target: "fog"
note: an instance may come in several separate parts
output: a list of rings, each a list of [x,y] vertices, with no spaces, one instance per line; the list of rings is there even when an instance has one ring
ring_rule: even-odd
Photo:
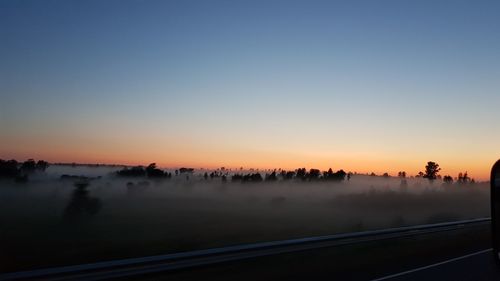
[[[296,180],[255,183],[224,181],[220,178],[204,179],[202,171],[174,176],[170,179],[124,178],[112,174],[121,167],[50,166],[45,173],[34,174],[25,184],[4,179],[0,180],[0,219],[2,223],[0,247],[0,271],[10,271],[167,253],[246,243],[340,233],[482,217],[489,217],[489,191],[487,183],[464,184],[445,184],[440,180],[430,181],[420,178],[406,178],[407,185],[402,185],[401,178],[353,175],[349,181],[306,181]],[[76,178],[61,179],[62,174],[91,177],[83,184]]]

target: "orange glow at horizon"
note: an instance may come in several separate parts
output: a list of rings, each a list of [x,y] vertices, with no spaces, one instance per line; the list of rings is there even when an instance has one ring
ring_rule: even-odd
[[[138,165],[146,165],[153,162],[164,168],[190,167],[212,169],[223,167],[230,169],[251,168],[263,170],[272,169],[279,169],[292,170],[303,167],[324,170],[331,168],[335,170],[343,169],[348,172],[367,173],[373,172],[379,175],[387,172],[394,177],[400,171],[406,171],[409,177],[415,175],[420,171],[424,171],[427,161],[433,161],[438,163],[442,169],[439,174],[455,177],[461,172],[468,172],[469,176],[480,181],[489,180],[489,174],[491,166],[496,159],[491,158],[461,159],[452,156],[440,155],[436,157],[414,154],[399,155],[392,153],[349,153],[331,152],[322,154],[316,151],[308,151],[294,152],[233,148],[198,147],[184,144],[178,144],[175,149],[168,148],[173,146],[161,146],[153,145],[148,147],[137,144],[98,145],[92,149],[86,144],[75,145],[74,143],[66,146],[62,143],[39,147],[32,147],[28,149],[20,149],[0,150],[0,158],[22,161],[29,158],[42,159],[54,163],[88,163]]]

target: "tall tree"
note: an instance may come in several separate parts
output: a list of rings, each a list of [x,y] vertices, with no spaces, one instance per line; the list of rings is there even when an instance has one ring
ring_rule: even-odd
[[[437,178],[438,174],[438,173],[441,169],[437,163],[430,161],[429,161],[425,167],[425,174],[422,176],[430,180],[434,180]]]

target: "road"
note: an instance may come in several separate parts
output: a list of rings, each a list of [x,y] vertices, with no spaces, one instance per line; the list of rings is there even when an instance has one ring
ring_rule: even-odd
[[[495,262],[492,255],[492,248],[484,250],[426,266],[386,276],[373,280],[374,281],[398,281],[437,280],[446,280],[481,281],[500,280],[500,265]]]

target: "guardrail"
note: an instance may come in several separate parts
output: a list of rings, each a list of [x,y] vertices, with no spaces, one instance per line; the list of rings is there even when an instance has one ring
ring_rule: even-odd
[[[100,280],[173,270],[251,258],[328,247],[380,240],[406,237],[460,229],[467,227],[490,224],[491,218],[480,218],[468,220],[394,228],[387,229],[338,234],[258,243],[240,245],[170,254],[126,259],[52,268],[1,274],[0,280],[9,280],[41,278],[45,280]]]

